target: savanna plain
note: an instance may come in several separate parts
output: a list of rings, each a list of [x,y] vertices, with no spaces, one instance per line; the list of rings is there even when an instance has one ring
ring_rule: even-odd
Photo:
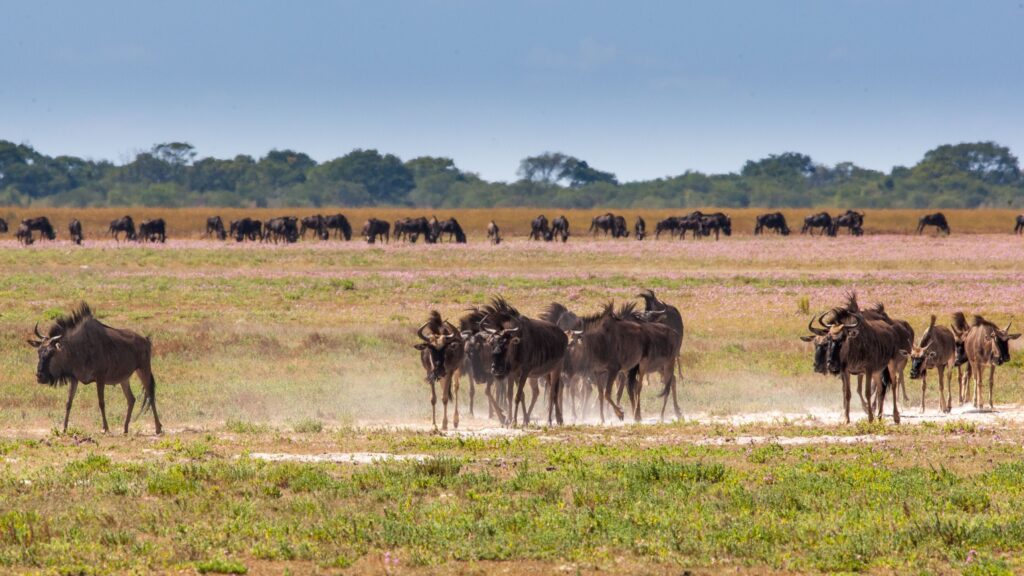
[[[225,210],[0,210],[12,219],[51,213],[60,238],[22,248],[7,234],[0,243],[0,572],[55,574],[162,573],[336,574],[731,573],[1013,574],[1024,571],[1024,371],[1018,342],[1011,344],[1011,361],[996,370],[995,411],[959,405],[942,415],[932,373],[922,415],[920,381],[909,379],[902,423],[868,422],[856,411],[853,425],[840,424],[840,382],[812,371],[812,349],[800,340],[812,315],[842,303],[848,289],[924,332],[931,313],[947,324],[950,313],[981,314],[999,324],[1024,322],[1024,239],[1013,235],[1009,212],[949,212],[952,236],[912,235],[918,213],[868,210],[865,237],[751,236],[754,211],[736,211],[733,236],[700,241],[591,239],[584,231],[592,213],[568,213],[575,234],[566,244],[528,242],[527,222],[541,210],[437,211],[461,219],[469,244],[416,245],[306,240],[293,245],[236,244],[200,239],[204,217]],[[556,428],[505,429],[489,418],[481,389],[470,416],[467,380],[461,380],[459,430],[435,431],[414,332],[434,308],[453,321],[467,309],[500,294],[529,316],[555,300],[582,314],[632,299],[645,287],[681,310],[686,327],[679,397],[683,419],[660,423],[656,384],[644,389],[644,423],[596,423],[593,418]],[[104,322],[151,336],[163,435],[155,437],[150,414],[133,421],[129,435],[116,434],[126,406],[118,387],[107,388],[106,404],[113,434],[102,434],[94,386],[80,386],[67,434],[60,433],[67,389],[35,384],[36,355],[25,339],[84,300]],[[116,244],[104,236],[105,222],[125,213],[166,217],[171,239],[164,245]],[[69,244],[64,227],[72,213],[86,224],[86,246]],[[494,216],[507,236],[498,247],[486,243],[482,227]],[[348,216],[357,232],[366,213]]]

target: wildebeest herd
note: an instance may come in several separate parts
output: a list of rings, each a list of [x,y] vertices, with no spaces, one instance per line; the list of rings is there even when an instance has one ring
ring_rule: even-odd
[[[305,217],[285,216],[262,220],[246,217],[231,221],[227,227],[220,215],[207,218],[204,236],[224,241],[230,238],[237,242],[294,243],[306,238],[308,233],[318,240],[352,239],[353,230],[346,216],[341,213],[327,216],[320,214]],[[359,235],[369,244],[388,243],[393,239],[415,244],[421,237],[427,244],[437,244],[445,240],[456,243],[467,243],[467,234],[455,218],[442,219],[421,217],[402,218],[391,223],[375,218],[366,219]],[[671,216],[657,221],[654,226],[654,238],[659,240],[664,232],[671,238],[685,239],[688,231],[693,239],[732,234],[732,218],[722,212],[708,213],[695,211],[683,216]],[[844,227],[852,237],[864,235],[865,212],[849,210],[836,216],[824,211],[805,217],[800,233],[836,237]],[[117,241],[165,242],[167,237],[167,226],[163,218],[146,219],[137,226],[131,216],[127,215],[110,222],[106,233]],[[570,222],[563,214],[550,222],[542,213],[531,221],[528,239],[567,242],[570,237]],[[630,237],[631,231],[624,216],[607,213],[592,218],[588,232],[593,236],[600,234],[617,239]],[[35,232],[44,240],[56,240],[54,228],[46,216],[23,219],[14,235],[25,246],[35,243]],[[785,217],[780,211],[757,215],[753,235],[771,232],[788,237],[791,231]],[[946,236],[952,232],[946,216],[939,212],[922,216],[915,231],[920,235],[930,225]],[[69,238],[80,246],[84,239],[82,223],[73,218],[68,225]],[[638,215],[632,225],[632,238],[643,241],[647,236],[647,223]],[[486,238],[494,245],[503,240],[498,224],[491,219],[486,228]],[[1024,235],[1024,214],[1016,217],[1014,233]],[[8,223],[0,218],[0,233],[8,232]]]

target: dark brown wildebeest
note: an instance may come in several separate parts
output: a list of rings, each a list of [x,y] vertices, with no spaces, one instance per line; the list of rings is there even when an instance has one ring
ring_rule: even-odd
[[[475,307],[468,310],[468,314],[460,318],[459,327],[464,344],[465,354],[461,373],[469,378],[470,411],[474,415],[475,393],[475,386],[481,384],[485,385],[485,396],[488,402],[488,417],[497,418],[504,426],[506,417],[501,406],[505,399],[505,391],[504,381],[496,378],[490,371],[492,361],[490,335],[481,324],[487,314]]]
[[[151,367],[152,345],[149,339],[129,330],[112,328],[95,319],[87,304],[83,303],[71,315],[59,318],[44,337],[36,324],[35,334],[38,339],[27,341],[37,349],[39,359],[36,374],[38,383],[54,386],[68,384],[69,388],[62,431],[66,433],[72,404],[79,384],[96,383],[99,404],[104,432],[110,431],[105,414],[104,387],[120,384],[128,403],[123,431],[127,435],[135,400],[128,381],[135,373],[143,383],[143,396],[140,416],[152,408],[156,433],[162,433],[162,426],[158,416],[155,397],[155,379]]]
[[[629,232],[625,217],[620,215],[615,215],[613,222],[613,233],[612,231],[613,238],[625,238],[629,236]]]
[[[955,353],[954,354],[953,366],[957,368],[957,377],[959,385],[960,406],[964,405],[970,398],[970,366],[964,342],[967,334],[970,330],[970,327],[963,312],[957,311],[952,314],[950,328],[954,336]]]
[[[1024,234],[1024,214],[1016,216],[1015,226],[1014,230],[1015,234]],[[0,230],[1,231],[7,231],[5,230]]]
[[[33,244],[34,240],[31,229],[25,224],[21,223],[16,231],[15,236],[18,241],[25,246]]]
[[[454,237],[456,243],[467,243],[467,238],[462,228],[454,216],[444,221],[439,222],[437,228],[437,232],[435,235],[436,240],[440,243],[442,234],[448,234],[448,240],[450,243]]]
[[[646,236],[646,222],[642,217],[638,215],[635,222],[634,229],[634,236],[638,241],[642,241]]]
[[[791,233],[784,216],[780,211],[773,213],[768,213],[757,216],[754,234],[759,235],[763,233],[765,229],[769,230],[773,230],[776,234],[780,234],[785,236]]]
[[[530,240],[543,240],[550,241],[552,238],[548,220],[545,215],[542,214],[531,221],[531,231],[529,237]]]
[[[599,232],[603,232],[606,237],[609,233],[614,238],[628,237],[629,233],[624,216],[617,216],[609,212],[599,216],[594,217],[588,230],[594,237]]]
[[[371,218],[364,223],[361,234],[366,240],[367,244],[374,244],[379,237],[389,244],[390,234],[390,225],[385,221],[374,218]]]
[[[668,231],[673,238],[676,235],[679,229],[679,217],[670,216],[656,223],[656,239],[659,239],[662,232]]]
[[[919,220],[917,231],[918,235],[922,234],[926,226],[934,226],[941,232],[947,235],[951,234],[951,231],[946,218],[944,214],[940,212],[937,213],[924,215]]]
[[[406,224],[412,219],[408,218],[402,218],[395,221],[391,230],[392,236],[396,241],[402,240],[406,234],[405,230]]]
[[[56,237],[54,229],[48,218],[44,216],[32,218],[22,220],[22,224],[26,225],[31,231],[39,231],[41,239],[54,240]]]
[[[549,240],[560,237],[563,243],[567,241],[570,235],[570,231],[569,222],[564,215],[560,215],[559,217],[555,218],[552,222],[550,233],[550,238],[545,238]]]
[[[121,233],[125,233],[125,239],[128,240],[133,241],[137,239],[136,228],[133,220],[129,214],[111,222],[108,228],[108,233],[115,238],[115,241],[119,242]]]
[[[952,373],[952,365],[955,354],[955,338],[953,333],[949,328],[942,326],[936,326],[936,315],[931,315],[930,324],[922,336],[918,344],[914,346],[909,354],[904,351],[900,352],[910,360],[910,378],[922,380],[921,413],[925,412],[925,403],[927,384],[927,370],[933,368],[937,370],[939,385],[939,405],[942,412],[947,413],[951,411]],[[945,370],[949,367],[948,389]]]
[[[633,301],[623,305],[616,311],[615,316],[625,322],[636,322],[641,328],[643,351],[635,378],[631,379],[621,373],[618,378],[619,386],[616,400],[621,404],[621,396],[624,388],[628,391],[635,422],[641,422],[641,395],[644,378],[652,373],[660,374],[663,384],[663,392],[658,396],[664,399],[661,417],[664,421],[664,411],[670,391],[675,388],[675,377],[674,373],[678,359],[678,349],[676,345],[680,340],[668,327],[659,322],[664,312],[637,312]]]
[[[694,210],[691,214],[677,218],[677,228],[680,240],[685,239],[685,235],[687,230],[691,231],[693,239],[699,239],[709,234],[705,228],[705,221],[703,213]]]
[[[540,319],[555,325],[566,334],[568,341],[567,350],[563,360],[563,367],[561,376],[562,386],[569,398],[574,422],[585,416],[586,408],[593,382],[591,375],[583,364],[583,359],[578,342],[578,331],[582,330],[582,323],[578,316],[559,303],[551,302],[539,316]]]
[[[502,240],[499,227],[492,219],[487,226],[487,237],[490,242],[495,245],[500,244]]]
[[[264,241],[272,241],[276,244],[280,241],[287,243],[294,243],[298,241],[299,237],[297,217],[286,216],[284,217],[276,217],[266,221],[264,224]]]
[[[645,289],[637,295],[645,302],[644,318],[649,321],[660,323],[671,330],[672,342],[672,352],[676,361],[676,370],[680,380],[682,376],[681,349],[684,337],[684,324],[678,308],[661,300],[649,289]],[[661,395],[664,399],[660,418],[664,421],[664,415],[668,400],[668,394],[671,393],[675,414],[677,419],[683,418],[681,412],[677,398],[677,388],[678,382],[673,376],[671,383],[663,378],[664,388]]]
[[[832,219],[832,226],[829,231],[829,236],[837,236],[839,227],[844,227],[848,229],[849,233],[854,236],[860,236],[864,234],[863,225],[865,214],[861,212],[857,212],[852,210],[847,210],[846,212],[837,216]]]
[[[561,390],[561,371],[568,340],[566,334],[550,323],[522,315],[502,298],[496,297],[483,310],[487,317],[482,323],[491,335],[492,374],[499,379],[507,379],[510,403],[508,420],[513,427],[517,425],[519,406],[523,408],[523,423],[528,426],[535,395],[530,407],[526,408],[524,390],[527,380],[533,380],[531,385],[536,390],[536,379],[546,377],[548,385],[548,424],[563,424]]]
[[[7,233],[9,230],[8,223],[2,218],[0,218],[0,233]]]
[[[826,212],[820,212],[820,213],[805,217],[801,230],[801,234],[809,234],[813,237],[815,229],[819,229],[821,236],[830,234],[832,228],[833,222],[832,216]]]
[[[227,235],[222,218],[218,215],[207,218],[205,236],[209,238],[213,236],[220,240],[226,240]]]
[[[426,372],[426,379],[431,388],[432,422],[436,430],[436,383],[441,380],[443,411],[442,431],[448,429],[448,402],[454,401],[453,427],[457,429],[459,424],[458,392],[460,371],[463,363],[464,345],[460,332],[448,322],[443,320],[437,311],[432,311],[427,322],[418,329],[416,335],[424,342],[414,345],[420,351],[421,363]]]
[[[352,236],[352,228],[347,218],[342,214],[338,213],[326,217],[326,226],[328,231],[333,230],[335,238],[344,237],[344,241],[350,241]]]
[[[731,218],[722,212],[718,212],[706,215],[702,215],[701,219],[703,226],[703,234],[708,237],[713,230],[717,242],[719,239],[720,233],[724,233],[727,237],[731,235]]]
[[[421,234],[427,244],[432,244],[436,242],[436,238],[432,224],[426,217],[419,217],[417,218],[407,218],[402,221],[402,236],[411,243],[416,243]]]
[[[882,303],[876,303],[874,307],[862,312],[867,319],[876,319],[881,320],[892,326],[897,335],[899,349],[908,353],[912,350],[915,340],[915,333],[911,324],[904,320],[893,319],[887,313]],[[906,390],[906,381],[904,370],[909,361],[901,353],[894,361],[894,370],[892,374],[893,380],[896,385],[896,392],[901,392],[904,402],[910,402]]]
[[[830,339],[827,365],[829,373],[842,376],[845,422],[849,423],[849,407],[851,394],[850,375],[862,374],[869,389],[874,385],[876,391],[868,396],[876,398],[880,409],[885,396],[885,389],[893,385],[892,374],[895,370],[894,360],[900,357],[900,339],[893,327],[883,320],[868,320],[857,306],[855,296],[851,294],[847,307],[833,309],[828,327]],[[897,393],[893,393],[893,421],[898,424],[900,420],[897,401]],[[874,378],[875,374],[881,374],[881,389]],[[869,405],[868,419],[873,420],[874,414]]]
[[[164,219],[160,218],[145,220],[139,225],[139,240],[146,242],[157,242],[164,243],[166,240],[166,225]]]
[[[77,219],[72,219],[68,226],[70,239],[77,245],[81,245],[84,238],[81,222]]]
[[[327,222],[325,217],[320,214],[304,217],[300,221],[299,235],[303,240],[307,231],[311,229],[320,240],[329,240],[329,232],[327,228]]]
[[[237,243],[244,240],[255,241],[263,239],[263,226],[261,221],[247,217],[238,220],[232,221],[230,225],[229,234],[235,238]]]
[[[985,369],[989,368],[989,408],[994,410],[994,374],[996,367],[1010,361],[1009,346],[1009,341],[1021,337],[1020,333],[1008,333],[1012,322],[1008,323],[1006,327],[1001,329],[993,323],[976,314],[971,323],[971,327],[964,339],[964,345],[974,379],[974,406],[979,409],[984,407],[982,384]]]

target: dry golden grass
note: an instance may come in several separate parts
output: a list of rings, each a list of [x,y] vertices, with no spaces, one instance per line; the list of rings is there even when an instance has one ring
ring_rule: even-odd
[[[74,217],[82,221],[86,238],[105,238],[110,221],[128,214],[138,223],[145,219],[161,217],[167,221],[169,236],[198,238],[203,234],[207,216],[221,215],[226,225],[232,220],[247,216],[263,220],[282,215],[304,216],[316,214],[345,214],[357,234],[366,218],[375,217],[392,222],[400,218],[412,216],[436,216],[440,219],[457,218],[472,241],[483,241],[488,221],[493,219],[501,228],[504,236],[525,236],[529,234],[531,220],[542,213],[551,220],[560,215],[568,217],[574,235],[585,235],[592,217],[609,212],[605,209],[585,210],[565,210],[546,208],[504,208],[440,210],[420,208],[246,208],[242,209],[209,207],[189,208],[131,207],[97,208],[35,208],[1,207],[0,216],[10,222],[41,215],[49,216],[61,238],[67,236],[67,223]],[[965,233],[1011,233],[1018,211],[1005,209],[944,210],[954,234]],[[865,227],[867,234],[903,234],[915,232],[919,217],[934,210],[867,209]],[[725,209],[707,207],[700,209],[705,212],[723,211],[732,217],[734,234],[752,235],[757,215],[776,210],[763,208]],[[613,210],[626,217],[631,230],[637,215],[643,216],[651,233],[656,222],[668,216],[690,213],[689,209]],[[821,209],[781,209],[794,233],[798,234],[804,217],[822,210]],[[827,209],[831,213],[839,213],[841,209]]]

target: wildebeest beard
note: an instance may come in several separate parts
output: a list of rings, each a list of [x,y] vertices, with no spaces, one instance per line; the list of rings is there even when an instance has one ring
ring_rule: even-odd
[[[911,365],[909,373],[910,378],[915,379],[919,378],[926,360],[926,355],[921,355],[919,356],[915,356],[911,358]]]
[[[505,378],[510,373],[510,364],[509,360],[513,354],[513,348],[518,342],[518,338],[514,334],[502,333],[492,336],[492,349],[491,354],[492,358],[491,371],[494,376],[498,378]]]

